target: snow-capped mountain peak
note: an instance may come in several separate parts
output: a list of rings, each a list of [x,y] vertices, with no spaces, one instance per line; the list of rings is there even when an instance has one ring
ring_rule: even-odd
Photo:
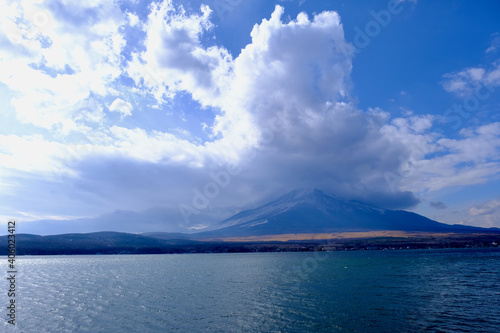
[[[213,236],[245,236],[296,233],[318,233],[356,231],[391,230],[412,231],[433,231],[448,232],[459,227],[440,223],[417,214],[404,211],[395,211],[374,207],[360,202],[345,200],[325,193],[317,189],[298,189],[288,193],[281,197],[257,208],[243,211],[221,222],[200,231],[201,234]]]

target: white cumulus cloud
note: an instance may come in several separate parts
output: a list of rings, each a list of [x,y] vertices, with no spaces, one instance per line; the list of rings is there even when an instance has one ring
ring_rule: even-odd
[[[131,116],[132,114],[133,107],[132,106],[129,102],[125,102],[125,101],[119,98],[117,98],[111,103],[112,104],[108,107],[110,111],[120,113],[123,117],[127,116]]]

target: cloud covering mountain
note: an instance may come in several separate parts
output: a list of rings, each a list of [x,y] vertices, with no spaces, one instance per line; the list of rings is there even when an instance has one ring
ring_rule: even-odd
[[[94,217],[116,211],[157,211],[151,221],[163,221],[165,231],[206,226],[243,209],[299,187],[319,187],[340,196],[394,209],[415,207],[427,193],[455,187],[481,184],[497,178],[500,172],[500,123],[494,121],[462,129],[458,137],[447,137],[435,129],[442,117],[427,113],[396,115],[377,107],[361,110],[353,93],[352,71],[357,48],[346,38],[340,15],[334,11],[321,11],[288,17],[283,6],[277,6],[251,28],[249,42],[238,52],[226,48],[216,37],[216,17],[208,4],[195,8],[167,0],[142,7],[124,7],[112,1],[63,4],[56,1],[37,4],[1,4],[0,81],[9,101],[10,122],[17,124],[15,129],[0,135],[1,199],[5,216],[28,220],[68,219]],[[466,93],[465,80],[482,83],[484,87],[497,87],[496,69],[481,72],[470,70],[445,76],[444,87],[447,91]]]
[[[417,232],[439,232],[443,233],[462,232],[487,232],[487,229],[483,229],[467,226],[443,224],[414,213],[383,209],[355,201],[346,200],[329,195],[317,189],[297,189],[263,206],[241,212],[223,221],[201,231],[195,237],[241,237],[284,234],[356,232],[376,231],[383,230]]]

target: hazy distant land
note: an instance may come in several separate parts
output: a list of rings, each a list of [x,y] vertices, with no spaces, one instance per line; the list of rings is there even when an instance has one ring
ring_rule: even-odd
[[[17,235],[17,255],[105,254],[155,254],[178,253],[216,253],[239,252],[266,252],[289,251],[381,250],[443,248],[466,248],[487,247],[498,248],[500,243],[500,233],[468,234],[461,234],[415,233],[396,231],[379,231],[375,232],[346,233],[333,235],[329,234],[286,234],[240,238],[214,239],[202,241],[197,241],[186,239],[161,239],[172,237],[167,234],[160,233],[155,236],[141,235],[111,232],[103,232],[83,234],[69,234],[46,236],[23,234]],[[0,236],[0,255],[7,255],[7,236]]]

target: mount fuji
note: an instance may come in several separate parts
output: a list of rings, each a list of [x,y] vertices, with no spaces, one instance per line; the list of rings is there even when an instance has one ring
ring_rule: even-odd
[[[491,232],[499,231],[469,226],[444,224],[411,212],[378,208],[361,202],[341,199],[323,192],[317,189],[299,189],[291,192],[274,201],[257,208],[243,211],[227,219],[200,231],[196,236],[207,237],[241,237],[301,233],[326,233],[349,232],[380,231],[384,230],[414,232],[454,233]]]

